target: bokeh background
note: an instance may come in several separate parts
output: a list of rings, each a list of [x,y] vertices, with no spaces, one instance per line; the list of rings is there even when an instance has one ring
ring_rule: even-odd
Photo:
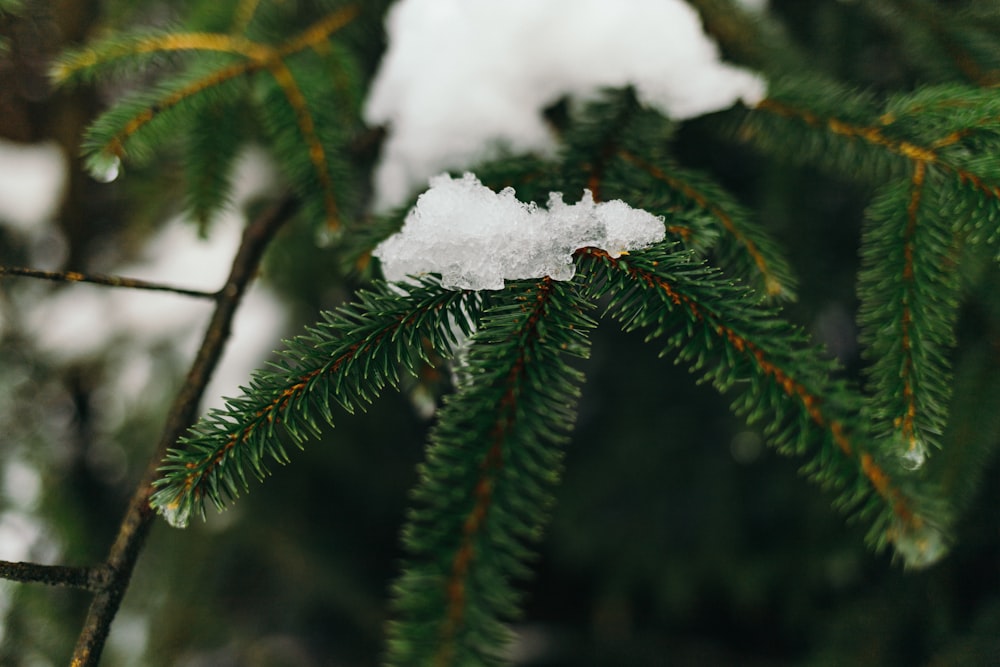
[[[597,330],[575,437],[567,450],[565,477],[528,591],[526,616],[515,624],[514,663],[536,667],[579,665],[935,665],[1000,665],[1000,407],[1000,274],[994,262],[975,267],[960,321],[951,429],[944,435],[962,516],[951,556],[927,571],[909,572],[863,547],[863,530],[831,510],[829,497],[798,474],[798,464],[764,448],[760,434],[731,416],[725,399],[608,322]],[[398,535],[429,425],[411,392],[385,395],[368,413],[345,419],[228,511],[181,532],[158,522],[141,559],[102,665],[196,666],[378,665],[390,585],[401,558]],[[84,566],[102,560],[201,333],[210,306],[179,297],[0,277],[0,558]],[[243,158],[232,212],[214,223],[206,238],[180,215],[178,165],[168,157],[104,183],[85,174],[76,156],[85,125],[121,91],[110,85],[54,92],[45,75],[52,56],[104,29],[137,21],[160,25],[191,3],[109,0],[28,1],[0,18],[0,265],[124,274],[212,290],[224,279],[244,219],[277,185],[273,167],[251,146]],[[854,325],[858,239],[868,188],[764,157],[719,136],[714,118],[686,122],[677,138],[678,154],[686,164],[707,170],[754,210],[785,248],[801,279],[800,298],[787,311],[838,356],[852,375],[862,369]],[[945,51],[921,50],[920,40],[898,29],[900,12],[967,10],[977,2],[863,2],[772,0],[760,19],[810,55],[817,70],[876,92],[957,79],[964,74]],[[282,234],[268,255],[260,280],[235,325],[236,336],[206,404],[218,405],[287,337],[346,299],[357,286],[334,248],[294,227]],[[41,667],[66,663],[90,598],[85,593],[0,581],[0,665]],[[373,72],[383,45],[374,29],[363,65]],[[754,51],[730,35],[724,45],[735,58]],[[1000,26],[981,25],[994,39],[994,65],[1000,67]],[[719,1],[701,0],[697,6],[717,12]]]

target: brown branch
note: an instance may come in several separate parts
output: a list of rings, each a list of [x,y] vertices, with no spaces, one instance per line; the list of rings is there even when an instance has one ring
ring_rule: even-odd
[[[935,165],[956,176],[961,183],[968,184],[981,193],[991,198],[1000,200],[1000,185],[993,183],[941,155],[935,149],[952,145],[962,138],[962,132],[954,132],[940,139],[929,146],[922,146],[909,141],[893,139],[883,132],[884,127],[896,120],[890,116],[883,116],[882,127],[872,127],[845,122],[837,118],[820,116],[807,109],[800,108],[771,98],[766,98],[755,107],[755,111],[760,111],[798,120],[812,127],[825,128],[834,134],[851,139],[858,139],[871,145],[881,147],[892,153],[905,157],[915,164],[919,162],[929,165]]]
[[[57,566],[59,565],[44,565],[27,562],[0,561],[0,578],[25,583],[42,583],[54,586],[63,586],[98,592],[106,583],[108,574],[104,568]]]
[[[169,285],[124,277],[101,274],[86,274],[74,271],[46,271],[21,267],[8,267],[0,266],[0,277],[7,276],[13,276],[26,277],[61,282],[82,282],[107,286],[167,292],[191,297],[213,299],[217,298],[217,293],[177,287]]]
[[[904,264],[902,273],[904,294],[902,299],[903,311],[900,323],[901,329],[901,343],[903,354],[903,368],[899,370],[903,383],[903,396],[906,410],[896,418],[910,455],[918,455],[918,441],[916,433],[917,395],[915,388],[915,365],[913,343],[913,305],[918,288],[916,284],[914,269],[916,239],[918,216],[923,195],[926,175],[926,163],[916,161],[912,181],[912,188],[910,200],[907,207],[907,223],[904,234]]]
[[[217,306],[207,329],[201,346],[168,416],[163,433],[146,471],[135,490],[103,568],[108,577],[94,597],[73,654],[71,667],[97,667],[105,643],[155,515],[149,504],[153,481],[157,478],[159,465],[166,452],[194,422],[203,392],[217,364],[230,333],[232,319],[247,287],[255,275],[264,251],[277,230],[293,211],[295,202],[288,196],[264,212],[247,226],[226,283],[218,295]]]

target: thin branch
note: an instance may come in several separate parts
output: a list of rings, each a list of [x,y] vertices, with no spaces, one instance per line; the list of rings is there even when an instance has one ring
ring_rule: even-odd
[[[947,135],[930,146],[922,146],[909,141],[894,139],[886,135],[881,127],[858,125],[842,121],[837,118],[820,116],[806,109],[801,108],[767,97],[755,107],[755,111],[760,111],[798,120],[812,127],[825,128],[835,134],[852,139],[857,139],[872,145],[881,147],[892,153],[905,157],[914,163],[922,162],[926,165],[935,165],[957,176],[960,182],[970,185],[981,193],[991,198],[1000,200],[1000,185],[989,182],[979,175],[939,154],[935,149],[951,145],[961,139],[961,133],[954,133]]]
[[[732,216],[687,182],[668,173],[629,151],[622,149],[618,155],[624,160],[651,175],[696,204],[700,208],[720,222],[725,230],[747,253],[763,278],[766,291],[769,296],[778,296],[785,289],[782,281],[775,274],[767,259],[753,239],[749,238],[737,225]]]
[[[316,125],[312,114],[309,110],[307,101],[292,72],[283,60],[277,59],[267,68],[282,91],[289,105],[294,111],[301,136],[308,148],[309,157],[324,197],[324,206],[327,218],[328,229],[332,231],[340,227],[338,208],[333,192],[333,186],[329,171],[326,150],[316,131]]]
[[[914,3],[910,0],[904,3],[889,0],[884,11],[877,5],[870,5],[865,8],[875,16],[882,18],[887,14],[908,14],[915,22],[919,23],[937,40],[948,57],[951,58],[959,72],[970,82],[982,87],[996,86],[1000,81],[1000,70],[984,66],[962,42],[955,30],[946,28],[946,14],[951,10],[924,3]]]
[[[900,343],[903,354],[903,367],[899,371],[903,384],[902,394],[905,404],[905,410],[897,416],[899,427],[908,450],[908,456],[918,457],[922,456],[922,449],[917,436],[918,392],[916,387],[918,374],[914,345],[914,306],[920,303],[919,289],[916,283],[914,267],[917,244],[916,240],[918,216],[925,188],[926,172],[926,163],[916,161],[914,172],[911,180],[912,189],[907,209],[907,223],[904,235],[904,264],[902,273],[903,283],[901,329]],[[916,337],[919,342],[919,333]]]
[[[7,276],[19,276],[61,282],[82,282],[107,286],[156,291],[160,291],[199,298],[216,299],[219,293],[184,288],[137,279],[96,273],[88,274],[72,271],[46,271],[21,267],[8,267],[0,266],[0,277]]]
[[[43,565],[27,562],[0,561],[0,578],[25,583],[42,583],[54,586],[64,586],[96,592],[106,585],[107,573],[104,568],[84,567],[73,567],[53,565]]]
[[[222,353],[225,343],[229,336],[233,317],[247,287],[255,275],[264,251],[278,229],[294,210],[294,200],[287,196],[251,222],[245,230],[241,244],[233,261],[230,275],[219,296],[218,304],[206,331],[202,344],[168,416],[162,436],[146,470],[133,495],[104,565],[107,571],[107,582],[95,595],[73,654],[71,667],[96,667],[114,619],[127,588],[138,557],[155,515],[149,504],[153,481],[158,477],[160,463],[167,451],[195,421],[201,397]]]
[[[125,157],[125,141],[163,112],[196,95],[227,81],[268,68],[278,77],[291,78],[282,60],[309,47],[314,48],[332,34],[352,21],[361,9],[355,4],[335,11],[318,21],[280,48],[254,42],[241,37],[214,33],[186,33],[158,36],[140,40],[121,55],[138,54],[159,51],[210,50],[239,55],[248,59],[212,72],[168,94],[151,106],[134,116],[100,151],[121,158]],[[65,81],[74,72],[97,63],[100,59],[97,53],[91,50],[77,56],[77,61],[58,64],[52,72],[56,81]],[[303,103],[293,95],[288,97],[289,104],[295,109],[301,123],[303,114],[309,115]],[[288,94],[289,89],[280,79],[284,93]],[[310,153],[315,152],[316,146],[310,143]],[[305,132],[305,138],[309,142],[309,132]]]

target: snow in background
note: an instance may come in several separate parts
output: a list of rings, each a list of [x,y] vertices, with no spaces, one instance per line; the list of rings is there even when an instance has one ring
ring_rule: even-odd
[[[577,204],[564,204],[561,193],[551,193],[546,209],[518,201],[512,187],[496,193],[483,185],[473,174],[467,173],[459,180],[444,174],[431,179],[429,189],[421,195],[407,217],[401,230],[381,243],[372,253],[381,260],[383,272],[388,281],[403,281],[408,276],[440,272],[443,286],[452,289],[503,289],[505,280],[550,277],[557,280],[570,280],[576,272],[572,257],[574,250],[585,247],[601,248],[616,258],[625,252],[646,247],[664,239],[663,219],[619,201],[596,203],[588,189]]]
[[[71,362],[102,354],[112,343],[122,366],[117,369],[113,393],[126,397],[141,395],[145,387],[157,380],[149,350],[169,344],[185,359],[194,359],[215,302],[167,293],[82,285],[66,286],[30,310],[25,319],[38,348],[58,361]],[[139,260],[113,269],[112,274],[211,292],[223,286],[246,224],[241,208],[252,196],[273,185],[275,177],[271,165],[259,151],[247,151],[237,166],[233,206],[215,221],[207,238],[199,238],[197,227],[180,216],[171,220],[146,244]],[[205,407],[222,407],[222,397],[236,395],[270,351],[278,347],[287,322],[286,310],[268,288],[255,281],[236,314],[226,352],[206,391]]]
[[[555,144],[542,116],[542,110],[566,96],[585,100],[601,88],[633,85],[641,102],[675,119],[684,119],[730,107],[738,101],[753,105],[763,97],[766,85],[756,74],[721,62],[717,46],[704,33],[697,12],[680,0],[402,0],[391,8],[386,20],[388,46],[367,99],[364,111],[366,123],[388,125],[388,135],[375,176],[376,209],[383,211],[401,204],[431,176],[449,169],[461,169],[505,149],[516,153],[553,151]]]
[[[38,354],[56,363],[73,363],[100,356],[106,364],[103,384],[94,393],[96,432],[87,461],[111,482],[122,479],[126,454],[113,436],[132,415],[153,409],[161,414],[169,403],[171,382],[163,382],[163,373],[183,372],[193,358],[212,313],[213,302],[171,294],[82,284],[59,285],[27,278],[4,278],[4,299],[0,299],[0,335],[8,327],[17,327],[18,335],[32,341]],[[241,208],[251,197],[272,186],[276,179],[270,164],[260,151],[248,151],[238,163],[232,209],[219,217],[207,240],[198,237],[197,226],[179,217],[166,223],[134,263],[109,268],[104,272],[210,291],[223,286],[246,223]],[[0,224],[9,236],[23,242],[34,268],[61,269],[64,260],[66,243],[55,221],[67,180],[67,161],[54,144],[18,145],[0,141]],[[6,442],[0,475],[0,559],[52,563],[60,560],[61,545],[38,510],[44,479],[36,457],[23,449],[29,445],[18,438]],[[287,310],[268,289],[255,282],[238,310],[224,356],[206,392],[203,408],[223,405],[222,397],[236,395],[286,332]],[[0,422],[10,423],[27,402],[53,399],[51,387],[40,387],[23,369],[0,368]],[[34,412],[43,413],[49,422],[24,430],[41,438],[55,459],[61,454],[60,440],[46,437],[72,419],[67,405],[52,404]],[[0,586],[0,639],[11,592]],[[58,465],[59,460],[45,459],[45,465]]]
[[[60,205],[68,174],[68,163],[59,146],[54,142],[35,144],[23,144],[11,142],[0,138],[0,224],[28,233],[52,219]]]

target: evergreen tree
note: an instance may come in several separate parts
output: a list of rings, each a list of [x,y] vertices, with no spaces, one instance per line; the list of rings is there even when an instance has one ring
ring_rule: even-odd
[[[112,90],[110,104],[89,124],[81,144],[85,167],[98,177],[121,170],[122,205],[137,221],[115,232],[117,241],[176,210],[175,199],[205,237],[231,203],[236,164],[247,145],[262,147],[280,174],[250,215],[225,285],[217,293],[97,274],[17,268],[29,257],[13,240],[0,258],[10,303],[20,304],[15,275],[178,293],[215,304],[206,334],[164,422],[156,446],[129,455],[134,491],[115,535],[81,529],[65,565],[3,562],[4,577],[86,591],[86,613],[72,665],[98,665],[135,570],[146,558],[164,568],[168,581],[135,583],[166,596],[147,644],[150,664],[206,664],[221,659],[217,602],[274,566],[303,571],[296,576],[340,604],[317,632],[308,598],[294,603],[295,619],[282,618],[283,631],[310,635],[300,652],[268,644],[257,664],[652,664],[671,652],[671,640],[651,640],[645,630],[708,590],[727,599],[726,608],[776,608],[763,602],[776,590],[783,616],[737,623],[744,632],[763,632],[780,647],[743,639],[750,655],[769,652],[802,663],[894,664],[934,659],[969,663],[999,648],[996,569],[970,608],[956,611],[965,592],[955,585],[938,607],[905,614],[929,632],[920,639],[900,617],[917,595],[910,581],[940,586],[997,555],[995,459],[1000,388],[996,386],[1000,239],[1000,11],[993,2],[778,3],[759,16],[727,0],[691,1],[729,58],[760,71],[769,83],[760,102],[679,124],[646,103],[636,86],[604,90],[586,101],[562,100],[545,111],[559,148],[553,155],[512,151],[466,168],[495,193],[512,186],[518,200],[544,209],[555,191],[573,200],[587,189],[597,203],[619,201],[662,218],[666,237],[626,253],[592,245],[573,247],[573,278],[522,277],[497,290],[463,289],[437,273],[386,283],[373,250],[406,222],[415,200],[387,213],[373,213],[372,174],[384,132],[367,126],[361,115],[382,51],[386,3],[188,2],[178,7],[108,5],[107,29],[65,51],[51,63],[53,81],[66,88]],[[259,269],[304,310],[319,310],[318,320],[277,346],[276,356],[246,381],[241,394],[198,418],[198,406],[244,293]],[[145,545],[158,514],[185,527],[208,508],[249,507],[237,520],[250,527],[231,552],[211,548],[211,529],[194,529],[194,539],[159,529]],[[1,661],[26,665],[42,649],[30,617],[38,600],[26,593],[12,598]],[[825,635],[791,616],[804,597],[849,592]],[[889,619],[879,626],[887,636],[869,653],[839,645],[859,607]],[[760,441],[791,460],[815,485],[799,489],[792,469],[781,458],[743,477],[720,443],[729,440],[735,461],[757,460]],[[593,657],[545,630],[532,650],[530,623],[591,626]],[[216,590],[202,590],[186,573],[198,559],[234,570]],[[831,303],[856,310],[857,335],[830,336]],[[33,3],[0,6],[6,26],[40,20]],[[279,525],[316,544],[276,557]],[[566,592],[586,598],[596,618],[581,621]],[[401,395],[440,407],[422,422]],[[329,459],[313,458],[321,470],[297,472],[299,458],[321,449]],[[785,622],[814,636],[793,641],[773,627]],[[743,514],[712,509],[710,502],[746,503]],[[739,661],[736,637],[716,661]],[[75,368],[78,385],[107,366]],[[642,628],[615,648],[616,627]],[[351,573],[370,565],[372,582],[351,582]],[[30,347],[8,326],[4,343]],[[270,600],[283,599],[277,589],[250,588]],[[29,382],[5,381],[5,392],[22,391]],[[344,485],[344,491],[307,489],[309,484]],[[12,352],[9,364],[23,374],[24,359]],[[45,433],[10,432],[26,442]]]

